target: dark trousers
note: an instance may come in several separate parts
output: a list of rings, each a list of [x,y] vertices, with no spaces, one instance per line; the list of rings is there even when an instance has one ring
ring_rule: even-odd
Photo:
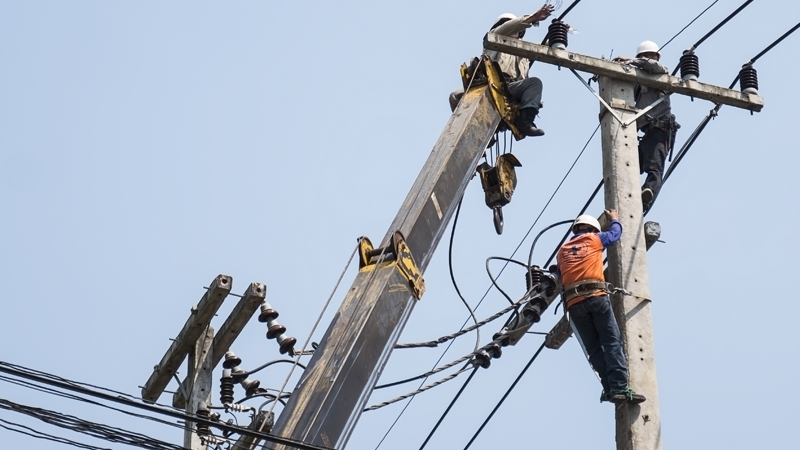
[[[543,85],[541,80],[536,77],[530,77],[525,79],[507,83],[509,91],[513,100],[518,101],[520,109],[529,108],[533,108],[538,111],[542,106],[541,101],[543,90]],[[464,93],[463,87],[453,91],[449,96],[449,100],[451,111],[454,111]]]
[[[649,188],[653,193],[653,198],[657,197],[662,185],[662,181],[667,154],[669,150],[668,143],[668,133],[660,128],[650,127],[639,142],[638,148],[640,168],[640,173],[646,173],[647,177],[641,189]]]
[[[620,338],[620,332],[612,310],[609,295],[600,295],[578,303],[569,308],[569,316],[585,348],[592,366],[599,376],[604,390],[610,392],[623,390],[628,387],[628,369]]]

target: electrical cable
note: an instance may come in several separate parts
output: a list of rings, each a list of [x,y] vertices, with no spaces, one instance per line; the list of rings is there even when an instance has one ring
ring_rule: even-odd
[[[30,416],[48,424],[111,442],[124,444],[150,450],[184,450],[184,447],[169,443],[135,432],[90,421],[73,416],[42,408],[31,407],[0,398],[0,409],[14,412]]]
[[[541,352],[545,347],[545,342],[543,341],[541,345],[523,369],[487,417],[464,448],[464,450],[467,450],[482,431],[512,391]]]
[[[706,8],[698,15],[684,27],[676,34],[664,44],[660,47],[660,51],[663,51],[664,48],[687,29],[690,26],[719,1],[720,0],[714,0],[714,2]]]
[[[668,168],[663,178],[662,184],[668,179],[685,156],[688,151],[708,124],[710,120],[717,116],[718,112],[723,105],[717,104],[699,124],[675,156],[675,160]],[[758,60],[800,27],[800,22],[793,27],[770,44],[763,50],[749,60],[751,64]],[[728,88],[732,90],[740,78],[738,73]]]
[[[81,386],[72,381],[64,379],[64,381],[53,379],[54,375],[42,376],[32,372],[27,368],[0,361],[0,372],[14,376],[66,390],[135,408],[215,428],[231,433],[236,433],[303,450],[334,450],[329,448],[292,439],[268,434],[246,428],[233,426],[226,423],[216,422],[208,418],[175,410],[138,402],[130,399],[125,396],[115,396]]]
[[[506,265],[509,263],[514,263],[519,265],[527,269],[528,268],[525,264],[515,260],[509,258],[499,257],[494,256],[492,257],[488,257],[485,262],[485,268],[488,275],[494,287],[508,300],[509,304],[514,305],[515,303],[507,293],[500,288],[495,277],[492,274],[489,266],[489,262],[493,260],[499,260],[506,261]]]
[[[477,325],[478,321],[474,311],[462,294],[459,288],[454,275],[453,260],[453,251],[454,237],[463,201],[463,194],[461,200],[459,200],[451,228],[451,230],[448,251],[448,265],[451,282],[457,294],[467,309],[476,326],[476,337],[475,350],[477,350],[480,345],[480,330]]]
[[[243,379],[264,369],[274,364],[281,363],[287,363],[294,364],[300,367],[304,370],[306,369],[306,366],[297,362],[293,359],[280,359],[278,360],[273,360],[266,363],[252,370],[241,373],[237,372],[236,376]]]
[[[747,0],[738,8],[722,21],[716,25],[716,26],[693,45],[690,47],[689,51],[693,51],[707,39],[717,31],[740,12],[754,0]],[[671,75],[674,76],[678,71],[681,66],[677,64]]]
[[[325,303],[317,319],[309,333],[305,343],[301,349],[299,354],[294,358],[294,362],[276,397],[280,399],[295,369],[299,364],[300,359],[311,341],[314,333],[338,288],[352,261],[360,246],[356,245],[352,252],[331,293]],[[379,260],[382,260],[385,249],[384,247],[379,256]],[[272,413],[277,402],[272,404],[269,412]],[[263,430],[263,427],[266,422],[262,422],[260,427],[258,429],[259,432]],[[374,276],[374,270],[369,276]]]
[[[0,422],[23,429],[28,431],[12,428],[1,424],[0,427],[10,431],[36,438],[72,446],[78,448],[89,450],[110,450],[110,449],[82,443],[65,438],[45,433],[24,425],[2,419],[0,419]]]
[[[421,445],[419,450],[423,450],[431,438],[445,418],[467,386],[471,381],[473,377],[477,372],[479,368],[477,365],[470,374],[465,382],[456,394],[452,400]]]
[[[533,241],[530,250],[528,258],[528,267],[532,266],[532,260],[534,249],[539,238],[547,231],[558,226],[574,222],[574,218],[569,220],[566,220],[554,223],[545,228],[541,231],[537,235]]]
[[[394,348],[400,349],[428,347],[430,348],[437,347],[442,343],[450,341],[475,329],[485,325],[493,321],[509,312],[514,310],[526,302],[526,297],[510,305],[489,317],[469,327],[461,329],[457,332],[447,335],[441,337],[436,340],[413,343],[396,344]],[[374,389],[379,389],[396,385],[422,378],[422,376],[418,376],[403,381],[376,386]]]

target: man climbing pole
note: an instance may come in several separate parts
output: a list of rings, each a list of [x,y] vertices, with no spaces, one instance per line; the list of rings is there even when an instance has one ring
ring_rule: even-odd
[[[541,80],[535,77],[528,77],[530,66],[530,59],[493,51],[486,50],[485,52],[493,61],[497,62],[506,80],[511,95],[515,101],[519,102],[519,115],[515,124],[522,133],[528,136],[543,136],[545,131],[537,127],[534,122],[542,105],[541,100],[543,88]],[[546,4],[534,13],[518,17],[510,13],[506,13],[499,16],[488,32],[521,39],[524,35],[526,30],[532,26],[538,26],[540,21],[544,20],[550,16],[554,10],[554,5]],[[464,93],[464,89],[457,89],[451,93],[449,98],[451,109],[454,111]]]
[[[622,346],[619,329],[613,313],[609,295],[609,287],[604,278],[603,250],[617,242],[621,238],[622,229],[617,211],[612,209],[604,211],[611,223],[608,231],[602,232],[598,221],[593,216],[581,215],[575,220],[572,226],[574,236],[561,247],[557,254],[557,265],[563,288],[563,299],[570,320],[583,345],[592,366],[600,378],[603,388],[600,401],[610,401],[618,404],[627,402],[640,403],[646,401],[645,397],[632,391],[628,385],[628,367]]]
[[[672,149],[677,130],[680,126],[671,111],[669,95],[663,91],[638,85],[635,89],[636,108],[643,109],[659,99],[664,98],[661,102],[637,120],[637,128],[645,134],[640,138],[639,149],[640,173],[648,173],[642,188],[642,199],[643,209],[646,213],[651,207],[661,188],[665,162],[668,154]],[[660,61],[659,45],[651,41],[643,41],[637,48],[636,58],[616,57],[614,61],[631,65],[647,72],[655,74],[668,74],[669,70]]]

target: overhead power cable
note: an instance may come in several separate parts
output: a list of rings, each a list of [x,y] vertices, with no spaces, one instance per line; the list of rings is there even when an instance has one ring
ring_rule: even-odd
[[[707,7],[691,21],[685,26],[677,33],[664,44],[660,47],[660,51],[663,51],[664,48],[687,29],[690,26],[719,1],[720,0],[716,0]]]
[[[488,423],[499,408],[510,394],[532,364],[537,358],[541,352],[545,347],[545,342],[543,342],[538,349],[502,397],[478,429],[464,448],[464,450],[467,450],[472,444]]]
[[[717,25],[693,45],[688,51],[693,51],[697,48],[707,39],[717,31],[740,12],[754,0],[746,0],[743,4]],[[676,66],[672,73],[673,76],[678,72],[680,64]]]
[[[676,155],[674,161],[665,173],[662,183],[666,181],[671,175],[685,156],[688,151],[711,120],[717,116],[718,112],[721,108],[722,104],[717,104],[713,109],[709,111],[708,115],[702,119],[700,123],[690,136]],[[800,23],[798,23],[756,55],[748,61],[754,63],[770,51],[787,37],[796,31],[800,27]],[[739,80],[739,73],[728,88],[732,89]]]
[[[114,443],[118,443],[149,450],[185,450],[184,447],[159,440],[143,434],[90,421],[47,409],[34,407],[17,403],[4,399],[0,399],[0,409],[14,412],[30,416],[48,424]]]
[[[179,419],[190,422],[219,429],[224,432],[240,434],[302,450],[334,450],[329,448],[283,437],[268,434],[211,420],[207,418],[187,413],[173,409],[169,409],[135,401],[123,396],[115,396],[99,391],[87,388],[74,381],[63,379],[58,379],[54,376],[42,376],[25,367],[0,361],[0,372],[24,379],[89,396],[158,414]]]

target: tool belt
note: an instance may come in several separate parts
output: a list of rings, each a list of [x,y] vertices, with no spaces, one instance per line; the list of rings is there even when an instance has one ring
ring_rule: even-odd
[[[588,279],[573,283],[565,287],[562,292],[562,299],[565,305],[573,298],[591,293],[598,290],[604,291],[606,293],[610,293],[609,283],[602,280]]]
[[[652,128],[659,128],[665,131],[669,132],[680,128],[680,124],[677,123],[676,118],[674,114],[667,114],[657,118],[651,116],[646,114],[644,117],[647,123],[642,127],[642,131],[646,132]]]

